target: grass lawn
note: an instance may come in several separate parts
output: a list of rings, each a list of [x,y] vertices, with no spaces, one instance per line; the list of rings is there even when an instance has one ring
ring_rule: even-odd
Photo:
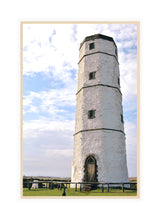
[[[137,196],[137,192],[134,190],[126,190],[123,193],[121,189],[114,189],[110,188],[108,193],[106,189],[105,189],[103,193],[101,189],[98,189],[87,192],[83,191],[81,193],[79,189],[78,188],[76,192],[74,188],[68,188],[64,191],[66,191],[66,196]],[[43,188],[36,189],[32,189],[28,190],[28,188],[23,188],[23,196],[62,196],[63,190]]]

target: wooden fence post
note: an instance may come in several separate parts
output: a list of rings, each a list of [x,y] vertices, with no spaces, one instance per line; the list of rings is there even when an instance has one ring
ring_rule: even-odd
[[[107,184],[108,186],[108,193],[109,191],[109,184]]]
[[[102,192],[104,192],[104,188],[102,183]]]
[[[62,196],[66,196],[65,188],[65,184],[63,188],[64,190]]]
[[[32,186],[32,183],[34,183],[29,181],[28,188],[30,190]]]
[[[75,191],[77,191],[77,182],[75,185]]]

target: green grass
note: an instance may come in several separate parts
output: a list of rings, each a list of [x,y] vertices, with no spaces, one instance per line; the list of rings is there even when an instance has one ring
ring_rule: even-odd
[[[109,193],[105,188],[104,192],[101,191],[101,189],[98,189],[87,192],[83,191],[81,193],[79,189],[78,188],[76,192],[74,188],[67,188],[66,191],[66,196],[137,196],[137,192],[134,190],[126,190],[123,193],[121,189],[109,189]],[[43,188],[36,189],[32,189],[28,190],[28,188],[23,188],[23,196],[62,196],[63,190]]]

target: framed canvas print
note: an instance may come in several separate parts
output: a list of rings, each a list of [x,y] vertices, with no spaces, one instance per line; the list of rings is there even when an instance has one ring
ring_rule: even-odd
[[[21,109],[21,177],[22,183],[21,194],[22,198],[108,198],[139,198],[139,99],[139,22],[99,22],[95,21],[85,22],[76,21],[68,22],[26,22],[21,22],[21,98],[22,102]]]

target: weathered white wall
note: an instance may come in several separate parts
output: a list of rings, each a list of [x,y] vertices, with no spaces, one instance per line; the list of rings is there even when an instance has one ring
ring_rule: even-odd
[[[79,181],[83,181],[85,160],[91,153],[96,158],[98,167],[98,181],[107,182],[124,182],[128,181],[128,174],[126,160],[125,137],[123,133],[124,129],[124,125],[121,121],[121,113],[123,116],[122,101],[122,97],[121,93],[118,89],[104,86],[98,86],[83,88],[88,86],[102,84],[119,88],[120,89],[118,82],[119,72],[119,64],[115,57],[115,46],[113,42],[102,39],[97,39],[85,42],[81,48],[79,57],[81,61],[79,62],[78,85],[76,100],[77,104],[76,113],[75,133],[77,133],[74,137],[74,150],[72,172],[72,181],[78,182]],[[87,131],[81,132],[79,131],[90,129],[98,129],[101,128],[106,128],[120,130],[123,132],[103,130]],[[96,110],[94,119],[88,119],[88,111],[94,109]],[[89,73],[95,71],[96,71],[96,78],[89,81]],[[84,55],[96,52],[101,51],[110,54],[109,55],[98,53],[83,57]],[[89,50],[89,44],[95,41],[95,49]]]
[[[117,62],[115,58],[111,56],[107,56],[106,54],[102,54],[98,53],[96,54],[90,55],[83,58],[79,64],[78,83],[78,91],[83,87],[85,86],[99,84],[106,84],[111,86],[115,86],[119,88],[118,80],[119,74],[119,67]],[[96,71],[96,79],[92,80],[88,80],[89,74],[91,72],[93,72]]]
[[[123,115],[122,107],[121,102],[121,95],[118,91],[113,88],[111,88],[100,86],[95,86],[97,87],[93,87],[85,88],[78,93],[77,96],[76,120],[75,133],[76,133],[81,130],[91,129],[102,128],[107,128],[120,130],[124,131],[124,125],[121,121],[121,114]],[[93,109],[94,109],[96,110],[95,115],[96,117],[92,119],[88,119],[88,111]]]
[[[110,41],[103,39],[100,38],[98,39],[87,41],[83,44],[79,52],[79,61],[84,55],[92,53],[99,51],[108,53],[114,55],[116,55],[115,50],[116,49],[114,43],[111,41]],[[89,50],[89,44],[91,43],[95,43],[95,48],[91,50]]]
[[[105,131],[97,131],[91,131],[79,133],[74,137],[74,147],[75,145],[74,154],[73,167],[72,182],[83,181],[84,173],[84,168],[85,160],[91,153],[95,157],[97,161],[98,171],[98,182],[128,182],[128,173],[126,163],[125,139],[124,135],[119,132]]]

